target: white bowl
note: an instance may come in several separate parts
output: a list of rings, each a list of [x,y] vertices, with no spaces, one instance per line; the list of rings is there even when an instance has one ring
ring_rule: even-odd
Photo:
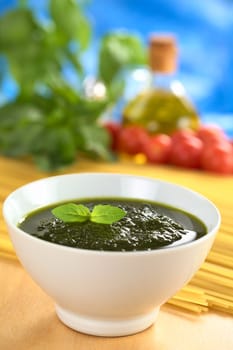
[[[28,184],[17,189],[6,198],[3,207],[3,214],[15,249],[18,257],[24,267],[37,284],[55,300],[57,314],[61,321],[75,330],[89,334],[105,336],[119,336],[131,334],[141,331],[153,324],[161,306],[190,280],[203,262],[211,247],[220,224],[220,214],[216,207],[206,198],[186,188],[159,180],[129,175],[94,173],[85,173],[55,176],[46,178]],[[208,231],[206,235],[192,242],[172,247],[149,251],[127,252],[107,252],[79,249],[60,245],[41,240],[22,231],[17,225],[22,217],[37,208],[62,201],[80,198],[111,197],[137,198],[156,201],[182,209],[194,215],[204,222]]]

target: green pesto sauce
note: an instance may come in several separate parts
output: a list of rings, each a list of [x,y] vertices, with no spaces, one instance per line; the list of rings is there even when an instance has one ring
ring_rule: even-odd
[[[192,241],[206,234],[207,231],[205,225],[197,218],[183,211],[155,202],[117,198],[99,198],[97,199],[86,199],[71,202],[86,205],[91,211],[96,204],[108,204],[120,207],[127,212],[126,216],[121,220],[110,225],[94,223],[90,221],[82,223],[65,223],[59,219],[55,218],[51,212],[53,208],[64,203],[57,203],[30,213],[17,225],[26,232],[41,239],[57,244],[84,249],[111,251],[133,251],[152,250],[164,247],[171,247],[178,244],[184,244],[186,238],[190,235]]]

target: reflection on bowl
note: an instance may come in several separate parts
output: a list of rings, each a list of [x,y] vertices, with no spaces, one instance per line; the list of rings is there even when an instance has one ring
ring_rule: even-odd
[[[24,267],[37,284],[55,301],[57,314],[61,321],[70,327],[78,331],[90,334],[104,336],[118,336],[131,334],[144,330],[155,322],[160,306],[164,303],[189,281],[205,259],[211,247],[220,224],[220,214],[214,205],[206,198],[186,188],[159,180],[129,175],[98,173],[84,173],[54,176],[35,181],[19,188],[9,195],[6,199],[3,206],[3,214],[14,246],[19,259]],[[207,234],[199,239],[191,242],[169,248],[148,251],[118,252],[96,251],[67,247],[41,240],[22,231],[17,226],[22,217],[35,209],[55,203],[82,198],[93,198],[96,197],[113,197],[134,198],[154,201],[182,209],[199,218],[207,226]]]

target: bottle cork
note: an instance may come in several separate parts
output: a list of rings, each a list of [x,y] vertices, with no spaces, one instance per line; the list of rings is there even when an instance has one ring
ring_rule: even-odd
[[[172,73],[176,71],[177,67],[177,49],[176,40],[174,36],[170,35],[151,35],[149,42],[149,63],[151,70],[155,72],[168,73]]]

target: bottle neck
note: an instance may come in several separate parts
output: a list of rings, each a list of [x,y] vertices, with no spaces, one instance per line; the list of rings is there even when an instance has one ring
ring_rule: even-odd
[[[185,97],[186,96],[186,92],[184,87],[182,83],[179,79],[177,75],[177,72],[166,72],[168,73],[162,72],[152,72],[151,77],[151,89],[160,89],[164,90],[169,91],[177,96],[181,97]]]
[[[175,79],[175,74],[174,72],[170,73],[154,72],[152,70],[151,79],[151,87],[160,89],[158,88],[169,90],[171,90],[172,83]]]

